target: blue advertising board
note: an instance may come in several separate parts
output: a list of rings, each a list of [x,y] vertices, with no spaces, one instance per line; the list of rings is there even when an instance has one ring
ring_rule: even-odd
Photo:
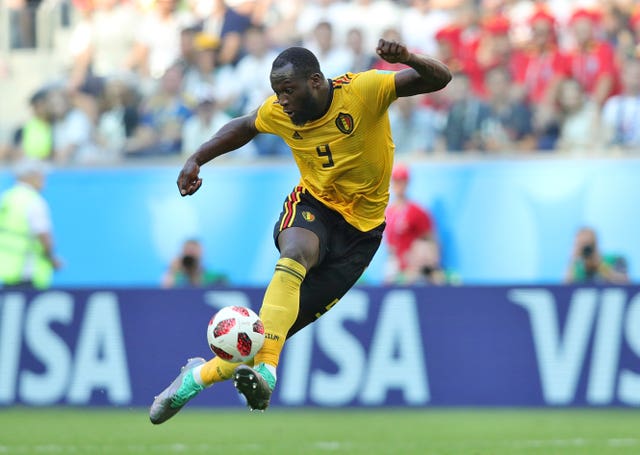
[[[272,402],[273,406],[413,406],[640,406],[640,287],[499,287],[383,288],[355,287],[327,315],[288,341],[278,371],[278,383]],[[149,406],[154,396],[174,378],[189,356],[211,357],[206,340],[206,324],[217,308],[228,305],[244,305],[258,310],[264,290],[260,288],[232,288],[203,290],[95,289],[72,290],[58,289],[40,293],[0,292],[0,405]],[[240,398],[227,381],[204,392],[192,402],[193,406],[242,406]]]

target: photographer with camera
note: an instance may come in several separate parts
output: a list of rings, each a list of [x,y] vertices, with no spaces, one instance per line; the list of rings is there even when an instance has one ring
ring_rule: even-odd
[[[196,239],[189,239],[184,242],[181,253],[172,261],[162,280],[162,287],[167,288],[192,287],[202,287],[228,284],[226,276],[206,269],[203,263],[203,248],[201,242]]]
[[[567,270],[565,277],[565,282],[574,284],[593,283],[625,284],[629,282],[626,259],[623,256],[615,254],[603,254],[599,251],[596,232],[591,228],[587,227],[582,227],[576,234],[571,262]]]
[[[432,239],[421,238],[414,240],[408,253],[406,269],[398,275],[395,284],[404,285],[457,285],[461,284],[459,276],[452,272],[443,268],[441,262],[439,245]]]

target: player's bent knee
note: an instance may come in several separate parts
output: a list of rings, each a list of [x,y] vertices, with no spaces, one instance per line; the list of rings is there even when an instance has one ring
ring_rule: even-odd
[[[285,258],[294,260],[300,264],[308,271],[317,261],[318,253],[319,252],[303,248],[299,248],[291,247],[292,248],[283,249],[281,252],[280,258]]]
[[[280,233],[278,240],[280,251],[280,257],[291,259],[301,264],[308,270],[317,263],[319,255],[319,240],[316,234],[305,229],[291,228]]]

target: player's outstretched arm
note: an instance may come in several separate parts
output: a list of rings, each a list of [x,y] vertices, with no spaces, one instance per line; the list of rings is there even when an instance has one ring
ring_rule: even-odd
[[[193,195],[202,186],[202,180],[199,176],[200,166],[219,156],[237,149],[246,144],[258,134],[255,124],[257,112],[254,112],[232,120],[219,129],[211,139],[201,145],[198,150],[188,158],[179,175],[177,183],[181,196]]]
[[[412,69],[407,69],[397,72],[395,77],[396,87],[396,93],[398,97],[403,97],[432,92],[440,90],[446,86],[450,81],[452,77],[451,73],[447,66],[435,59],[410,52],[405,45],[392,41],[380,39],[376,51],[381,58],[390,63],[402,63],[408,65]]]

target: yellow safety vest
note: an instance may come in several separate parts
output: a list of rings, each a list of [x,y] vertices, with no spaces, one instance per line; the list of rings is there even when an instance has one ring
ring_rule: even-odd
[[[44,248],[39,238],[30,231],[28,220],[28,210],[36,200],[40,197],[36,190],[24,185],[17,185],[3,193],[0,203],[0,283],[10,285],[30,280],[36,288],[43,289],[50,286],[53,273],[53,267],[50,261],[44,254]]]

